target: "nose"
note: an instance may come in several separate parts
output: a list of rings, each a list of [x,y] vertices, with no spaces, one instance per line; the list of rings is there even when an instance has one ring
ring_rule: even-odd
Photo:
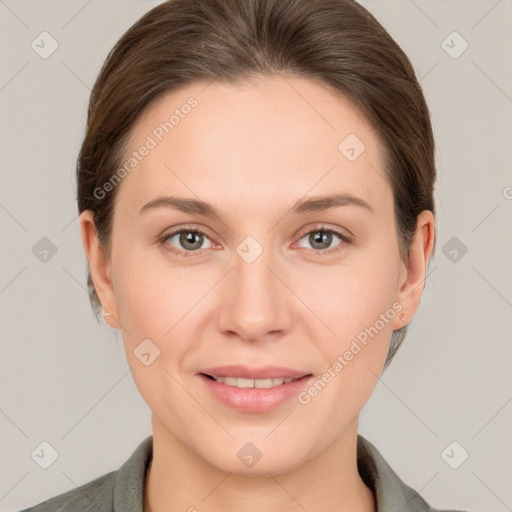
[[[218,328],[225,335],[253,342],[268,339],[274,339],[289,332],[294,322],[294,296],[285,285],[286,280],[285,271],[281,270],[269,251],[264,250],[262,254],[254,261],[244,258],[237,253],[234,257],[233,267],[224,281],[220,299],[220,310],[217,317]]]

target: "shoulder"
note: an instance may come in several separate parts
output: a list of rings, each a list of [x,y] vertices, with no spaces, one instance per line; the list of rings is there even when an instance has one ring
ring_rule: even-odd
[[[441,509],[431,508],[432,512],[476,512],[474,511],[464,510],[464,511],[459,509],[455,510],[456,509]]]
[[[152,458],[152,436],[148,436],[139,445],[131,455],[119,469],[103,475],[74,489],[58,495],[20,512],[142,512],[144,485],[148,465]]]
[[[416,491],[410,487],[403,481],[399,477],[389,465],[376,447],[362,436],[358,435],[357,455],[358,463],[358,470],[365,484],[372,489],[376,500],[377,508],[377,512],[388,512],[401,510],[403,512],[472,512],[470,511],[452,510],[444,509],[440,510],[433,507]]]
[[[114,471],[97,478],[83,485],[53,497],[32,507],[25,509],[21,512],[89,512],[112,512],[113,508],[113,491],[118,471]]]

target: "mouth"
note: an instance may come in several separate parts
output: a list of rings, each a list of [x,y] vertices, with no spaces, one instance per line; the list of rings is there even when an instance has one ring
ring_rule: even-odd
[[[205,377],[232,387],[243,388],[249,388],[268,389],[299,380],[311,376],[311,374],[307,374],[301,377],[294,378],[288,377],[279,377],[260,379],[255,379],[231,376],[223,377],[202,373]]]
[[[206,369],[197,374],[209,395],[221,404],[245,413],[259,413],[271,410],[290,400],[298,395],[313,377],[312,373],[305,372],[283,367],[277,367],[251,368],[240,365],[232,365],[221,367]]]

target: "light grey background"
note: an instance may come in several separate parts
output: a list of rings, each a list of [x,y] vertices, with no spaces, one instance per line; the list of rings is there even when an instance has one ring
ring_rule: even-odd
[[[127,364],[120,333],[94,320],[85,289],[86,261],[78,231],[74,166],[83,135],[90,89],[109,50],[129,26],[159,1],[66,0],[56,1],[0,0],[0,28],[2,63],[0,71],[1,153],[0,221],[2,230],[0,288],[1,327],[0,392],[0,511],[17,511],[119,468],[145,436],[151,434],[150,411],[136,389]],[[362,1],[404,49],[416,69],[431,109],[437,146],[438,180],[436,190],[438,240],[420,309],[412,323],[408,337],[361,414],[360,432],[375,444],[400,477],[435,506],[490,512],[512,511],[512,271],[512,121],[511,51],[512,47],[512,0],[477,0],[470,1],[368,0]],[[59,458],[44,470],[30,456],[43,440],[55,448]],[[56,51],[44,60],[30,45],[45,30],[59,43]],[[31,250],[45,236],[58,248],[56,254],[43,263]],[[449,452],[453,465],[465,449],[470,457],[457,469],[452,469],[440,454],[454,440],[462,447]],[[452,32],[456,31],[469,45],[465,52],[453,59],[465,42]]]

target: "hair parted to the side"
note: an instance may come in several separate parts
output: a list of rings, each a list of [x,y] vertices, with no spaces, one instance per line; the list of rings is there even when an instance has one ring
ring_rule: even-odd
[[[107,183],[121,166],[131,131],[142,113],[162,94],[201,80],[214,80],[235,83],[261,75],[286,74],[315,80],[350,99],[374,127],[386,153],[384,174],[393,191],[396,228],[402,261],[407,261],[419,213],[423,210],[435,211],[433,193],[436,176],[433,133],[428,107],[410,61],[402,50],[372,14],[354,0],[168,0],[147,12],[123,35],[110,52],[93,87],[89,104],[86,132],[77,161],[77,197],[79,213],[92,209],[99,241],[110,255],[113,208],[118,186],[103,197],[93,192]],[[406,325],[393,333],[385,368],[389,364],[408,331]],[[97,318],[101,308],[88,268],[87,281],[92,308]]]

